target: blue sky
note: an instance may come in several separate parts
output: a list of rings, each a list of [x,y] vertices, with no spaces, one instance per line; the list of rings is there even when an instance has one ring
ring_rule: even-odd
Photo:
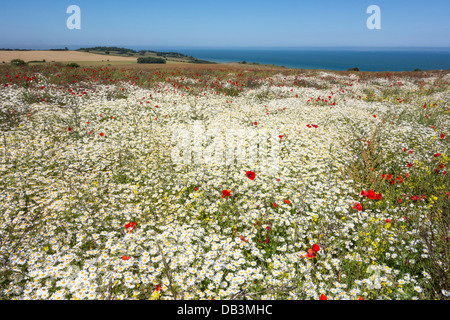
[[[167,1],[69,0],[15,0],[2,2],[0,16],[0,48],[22,48],[39,49],[67,47],[74,49],[81,46],[109,46],[159,48],[228,47],[450,47],[450,0],[417,1],[413,0],[319,0],[286,0],[268,1],[262,0],[194,1]],[[73,4],[81,8],[81,30],[69,30],[65,24],[70,15],[66,13],[67,7]],[[365,24],[369,16],[366,11],[370,5],[378,5],[381,10],[381,30],[369,30]]]

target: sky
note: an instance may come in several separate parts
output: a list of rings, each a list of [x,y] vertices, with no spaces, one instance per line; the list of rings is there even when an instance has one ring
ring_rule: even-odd
[[[275,0],[232,0],[222,1],[184,0],[146,1],[130,0],[126,1],[110,0],[16,0],[12,1],[0,0],[0,48],[40,49],[63,48],[76,49],[80,47],[99,46],[108,46],[154,48],[245,48],[316,47],[450,47],[450,0],[419,1],[415,0]],[[66,24],[71,14],[66,12],[69,5],[77,5],[80,9],[80,29],[69,29]],[[377,5],[380,9],[380,29],[369,29],[366,24],[372,13],[366,13],[369,5]]]

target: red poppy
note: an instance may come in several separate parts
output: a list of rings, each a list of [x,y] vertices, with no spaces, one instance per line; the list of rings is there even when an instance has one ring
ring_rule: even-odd
[[[132,257],[130,256],[124,256],[126,255],[122,256],[122,260],[128,260]]]
[[[376,199],[379,200],[381,200],[382,196],[382,194],[381,193],[377,193],[376,195]]]
[[[312,249],[312,250],[316,252],[320,251],[320,249],[319,245],[315,244],[313,244]]]
[[[231,196],[231,191],[229,190],[223,190],[222,193],[222,198]]]
[[[437,153],[433,155],[435,156],[433,157],[438,157],[442,154],[439,153]]]
[[[446,138],[445,137],[444,133],[441,133],[440,138],[442,139]]]
[[[130,232],[135,228],[136,224],[135,222],[130,222],[126,224],[125,223],[125,228]]]
[[[360,203],[356,202],[355,203],[352,208],[357,210],[360,211],[362,210],[362,205]]]
[[[255,125],[256,125],[259,123],[257,122],[252,123]]]
[[[247,171],[246,173],[247,177],[251,180],[254,180],[256,175],[255,173],[251,171]]]
[[[323,294],[322,293],[319,299],[320,300],[327,300],[327,296]]]
[[[389,219],[386,219],[385,222],[387,223],[389,223],[393,220]]]
[[[245,237],[241,235],[240,238],[240,240],[247,242],[248,242],[247,238],[246,240]]]
[[[407,166],[409,168],[413,166],[413,164],[412,163],[408,163]]]
[[[308,250],[308,254],[306,256],[309,258],[315,258],[316,256],[316,255],[313,249],[312,248]]]
[[[68,131],[72,131],[72,128],[70,127],[68,127]]]
[[[377,195],[376,194],[373,190],[369,190],[367,196],[370,197],[368,198],[372,200],[376,199]]]
[[[287,204],[291,204],[291,201],[287,199],[286,199],[283,201]]]
[[[101,131],[100,136],[103,137],[104,135],[103,131],[102,133]]]
[[[273,206],[275,209],[277,206],[277,205],[274,201]]]
[[[161,286],[160,285],[156,285],[156,291],[160,292],[159,291],[161,290]]]

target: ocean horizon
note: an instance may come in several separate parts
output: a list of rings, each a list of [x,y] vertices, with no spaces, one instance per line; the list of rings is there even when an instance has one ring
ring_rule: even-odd
[[[416,69],[429,70],[450,69],[450,48],[256,48],[165,48],[129,47],[134,50],[172,51],[182,53],[200,59],[222,63],[239,62],[255,63],[282,66],[290,68],[309,69],[321,69],[343,71],[356,67],[363,71],[412,71]]]

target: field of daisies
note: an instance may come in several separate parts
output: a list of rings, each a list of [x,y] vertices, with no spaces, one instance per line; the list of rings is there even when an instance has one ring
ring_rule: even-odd
[[[450,135],[450,73],[439,71],[432,72],[376,73],[291,70],[195,69],[79,68],[53,64],[34,66],[0,66],[0,299],[272,299],[289,300],[449,299],[450,219],[449,147]],[[223,144],[224,157],[206,158],[212,143]]]

